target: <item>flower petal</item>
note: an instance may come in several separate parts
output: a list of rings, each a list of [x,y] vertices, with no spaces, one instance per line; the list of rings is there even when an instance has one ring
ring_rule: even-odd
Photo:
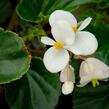
[[[77,20],[76,19],[70,12],[62,10],[57,10],[55,11],[51,14],[49,18],[49,22],[51,26],[52,27],[55,23],[56,21],[63,20],[67,21],[67,22],[73,26],[76,26],[77,24]]]
[[[47,45],[54,45],[55,41],[50,38],[45,36],[46,37],[41,37],[41,42]]]
[[[96,72],[95,73],[94,71],[92,76],[95,80],[97,78],[99,80],[103,80],[109,78],[109,69],[105,69],[107,70],[101,70],[103,71],[100,70]]]
[[[74,86],[73,82],[69,81],[66,81],[62,86],[62,92],[64,95],[68,95],[68,94],[72,93],[72,92],[74,88]]]
[[[74,68],[68,64],[61,72],[60,75],[60,80],[61,82],[72,81],[74,83],[75,83],[75,79]]]
[[[95,58],[88,58],[86,61],[91,64],[92,64],[94,68],[94,72],[92,72],[93,78],[102,79],[108,78],[109,76],[109,67],[101,61]]]
[[[73,43],[75,39],[75,34],[72,29],[71,25],[69,25],[69,23],[63,20],[59,21],[57,21],[54,26],[53,26],[51,31],[54,37],[54,38],[57,42],[61,42],[65,44],[65,45],[69,45],[73,44]]]
[[[91,77],[89,76],[85,76],[80,79],[80,84],[76,86],[80,87],[83,87],[88,84],[91,80]]]
[[[109,75],[109,67],[99,60],[95,58],[87,58],[86,60],[81,63],[80,70],[80,78],[87,76],[89,76],[93,79],[98,79],[100,76],[104,78],[108,73],[108,77]]]
[[[82,87],[89,83],[91,80],[95,79],[99,80],[103,80],[109,77],[109,67],[99,60],[95,58],[87,58],[86,60],[81,63],[79,74],[80,76],[80,85],[78,85],[78,87]]]
[[[88,61],[87,62],[87,58],[84,62],[83,60],[80,66],[80,71],[79,72],[80,78],[84,77],[88,75],[91,76],[91,73],[93,73],[95,69],[94,65]]]
[[[89,55],[95,52],[98,46],[98,43],[95,37],[92,33],[83,31],[79,32],[77,32],[77,33],[74,44],[71,46],[66,46],[65,48],[69,50],[75,54],[78,55]]]
[[[78,29],[78,31],[80,31],[84,29],[84,28],[88,26],[92,19],[93,18],[89,17],[87,18],[83,21]]]
[[[109,67],[101,61],[96,58],[87,58],[87,60],[86,61],[91,63],[91,65],[92,63],[94,67],[98,70],[102,70],[109,69]]]
[[[44,62],[45,66],[50,72],[55,73],[60,71],[65,68],[66,64],[67,65],[69,61],[69,55],[67,50],[63,49],[58,50],[53,47],[50,48],[45,52],[44,57]]]

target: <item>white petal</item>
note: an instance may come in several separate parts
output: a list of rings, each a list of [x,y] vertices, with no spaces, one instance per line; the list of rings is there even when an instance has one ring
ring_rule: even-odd
[[[69,45],[73,44],[73,43],[75,39],[75,34],[72,29],[72,28],[69,24],[68,22],[61,20],[62,21],[57,21],[54,26],[53,26],[51,31],[53,36],[54,36],[54,39],[59,42],[61,42],[67,45]]]
[[[69,61],[69,55],[67,50],[63,49],[58,50],[53,47],[50,48],[45,52],[44,57],[44,62],[45,66],[50,72],[55,73],[60,71],[65,68],[66,64],[67,65]]]
[[[88,84],[91,80],[90,78],[91,78],[89,74],[87,73],[90,73],[85,70],[89,69],[85,67],[90,67],[88,65],[88,64],[84,61],[83,60],[80,66],[79,74],[80,78],[80,85],[76,85],[79,87],[82,87]],[[87,64],[87,66],[85,65]],[[89,76],[88,77],[88,75],[89,75]]]
[[[74,83],[75,83],[75,79],[74,68],[68,64],[61,72],[60,75],[60,80],[61,82],[72,81]]]
[[[91,77],[89,76],[85,76],[80,79],[80,84],[76,86],[80,87],[84,87],[86,85],[90,82],[91,82]]]
[[[88,74],[83,76],[82,74],[80,81],[80,85],[76,85],[79,87],[82,87],[86,85],[94,79],[101,80],[105,81],[103,80],[109,77],[109,73],[108,71],[108,73],[105,73],[99,70],[100,71],[95,72],[97,71],[93,72],[92,72]],[[109,71],[109,68],[108,70]],[[81,72],[80,71],[80,73],[81,73]],[[104,74],[103,75],[103,73],[104,73]]]
[[[98,43],[95,37],[92,33],[83,31],[81,32],[77,32],[77,35],[76,35],[74,44],[71,46],[66,46],[65,48],[69,50],[75,54],[78,55],[89,55],[95,52],[98,46]]]
[[[70,64],[70,68],[72,72],[72,82],[75,83],[75,76],[74,69]]]
[[[80,78],[84,77],[88,75],[91,76],[91,73],[95,71],[95,66],[91,63],[88,61],[87,62],[87,58],[84,62],[83,60],[80,66],[80,72],[79,70],[80,74],[79,72]]]
[[[55,23],[56,21],[63,20],[67,21],[67,22],[73,26],[76,26],[77,24],[77,20],[76,19],[70,12],[62,10],[57,10],[55,11],[51,14],[49,18],[49,22],[51,26],[52,27]]]
[[[83,21],[78,29],[78,31],[80,31],[84,29],[84,28],[88,26],[92,19],[93,18],[89,17],[87,18]]]
[[[102,79],[108,78],[109,76],[109,67],[101,61],[95,58],[88,58],[86,61],[91,64],[92,64],[94,68],[94,72],[92,72],[93,78]]]
[[[94,72],[93,71],[92,78],[100,80],[103,80],[109,78],[109,69],[103,71],[102,69],[102,71],[100,70],[96,72]]]
[[[62,86],[62,92],[64,95],[68,95],[68,94],[72,93],[72,92],[74,88],[74,86],[73,82],[69,81],[66,81]]]
[[[87,58],[86,60],[81,63],[79,74],[81,79],[80,82],[81,84],[85,84],[88,82],[86,81],[91,81],[92,79],[96,79],[101,80],[105,79],[109,77],[109,67],[99,60],[95,58]]]
[[[41,37],[41,42],[47,45],[54,45],[55,41],[48,37]]]
[[[96,69],[99,70],[104,70],[109,68],[108,66],[98,59],[96,58],[87,58],[87,60],[86,61],[91,63],[92,65],[93,63],[93,67],[94,65]]]

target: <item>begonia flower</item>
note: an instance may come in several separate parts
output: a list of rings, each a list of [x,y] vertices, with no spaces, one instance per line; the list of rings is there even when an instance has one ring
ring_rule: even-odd
[[[95,52],[98,46],[97,40],[96,40],[95,36],[91,33],[87,31],[81,31],[86,27],[87,27],[89,23],[90,23],[92,18],[89,17],[84,20],[79,27],[78,29],[77,26],[78,24],[76,19],[73,14],[67,11],[61,10],[57,10],[55,11],[51,14],[49,18],[49,22],[51,26],[51,31],[52,33],[58,41],[61,40],[65,40],[61,37],[58,36],[64,36],[62,37],[66,36],[66,41],[68,41],[70,46],[71,44],[73,45],[69,47],[68,45],[65,47],[68,47],[68,50],[72,52],[77,55],[89,55]],[[73,40],[67,40],[70,39],[71,35],[72,33],[73,35]]]
[[[101,61],[95,58],[87,58],[86,60],[81,63],[80,70],[79,75],[80,73],[80,85],[77,86],[82,87],[86,85],[90,82],[91,82],[93,87],[95,87],[99,85],[99,79],[101,81],[108,78],[109,76],[109,67]]]

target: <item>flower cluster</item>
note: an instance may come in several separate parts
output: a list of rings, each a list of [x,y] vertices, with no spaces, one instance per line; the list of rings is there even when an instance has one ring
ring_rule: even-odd
[[[47,45],[48,45],[52,46],[45,52],[43,60],[44,62],[45,67],[51,72],[54,73],[60,72],[60,81],[63,82],[62,89],[63,94],[68,94],[72,92],[74,88],[75,78],[74,72],[74,68],[69,64],[70,58],[70,54],[72,53],[76,55],[80,55],[84,56],[93,54],[97,49],[98,45],[98,43],[96,37],[91,33],[87,31],[84,31],[83,29],[88,26],[92,19],[93,18],[89,17],[79,23],[81,25],[78,25],[76,18],[69,12],[62,10],[56,10],[50,15],[49,19],[49,23],[51,27],[51,32],[53,36],[54,40],[46,36],[45,36],[41,38],[41,42]],[[88,58],[82,62],[80,68],[80,85],[77,86],[80,87],[84,86],[90,82],[91,80],[93,87],[94,87],[100,84],[98,80],[102,80],[108,77],[109,77],[109,68],[103,63],[97,59],[93,58]]]

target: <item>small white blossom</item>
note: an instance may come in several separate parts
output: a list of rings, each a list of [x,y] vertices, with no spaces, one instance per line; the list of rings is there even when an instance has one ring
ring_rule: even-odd
[[[90,82],[92,82],[93,87],[97,87],[95,86],[99,85],[99,80],[103,80],[109,77],[109,67],[106,65],[101,61],[95,58],[87,58],[86,60],[81,63],[80,70],[79,75],[80,73],[80,85],[77,86],[82,87],[86,85]]]
[[[60,75],[60,81],[63,82],[64,82],[62,86],[62,93],[65,95],[72,93],[72,92],[74,88],[75,79],[74,68],[68,64],[61,72]]]

